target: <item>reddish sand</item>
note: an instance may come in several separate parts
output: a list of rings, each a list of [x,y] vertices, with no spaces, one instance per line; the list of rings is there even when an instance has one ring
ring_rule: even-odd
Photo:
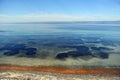
[[[112,74],[119,75],[120,75],[120,69],[116,68],[105,68],[91,69],[84,68],[78,69],[74,69],[60,68],[46,67],[30,67],[16,66],[12,66],[0,65],[0,70],[17,70],[28,71],[32,71],[47,72],[61,73],[68,74],[110,74],[114,75]]]

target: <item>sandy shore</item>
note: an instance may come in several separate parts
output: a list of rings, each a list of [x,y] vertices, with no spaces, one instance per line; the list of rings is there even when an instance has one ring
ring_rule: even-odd
[[[75,69],[62,68],[52,67],[32,67],[20,66],[0,65],[0,80],[120,80],[120,68],[101,68],[96,69],[94,68],[92,69],[88,68],[90,69],[85,68]]]
[[[78,74],[80,75],[70,74],[65,74],[57,73],[43,72],[29,71],[23,71],[9,70],[1,70],[0,73],[0,80],[120,80],[120,76],[116,75],[104,75],[96,74],[92,75],[94,74],[85,75],[81,74],[83,75]]]
[[[6,65],[0,65],[0,70],[14,70],[29,71],[35,71],[42,72],[40,71],[45,72],[50,72],[57,73],[72,74],[104,74],[115,75],[119,75],[120,73],[120,68],[87,68],[73,69],[63,68],[57,67],[59,68],[55,67],[33,67],[19,66],[14,66],[10,65],[12,66]]]

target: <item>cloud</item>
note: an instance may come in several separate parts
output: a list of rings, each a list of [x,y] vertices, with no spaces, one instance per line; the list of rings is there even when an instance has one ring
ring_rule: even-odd
[[[9,23],[24,22],[50,22],[57,21],[55,22],[59,21],[57,22],[62,21],[102,21],[100,20],[105,21],[116,20],[120,20],[120,16],[119,15],[111,16],[98,14],[96,15],[92,14],[94,15],[74,15],[60,14],[56,14],[52,13],[54,14],[45,13],[42,13],[38,14],[32,14],[18,15],[10,15],[0,14],[0,23]]]

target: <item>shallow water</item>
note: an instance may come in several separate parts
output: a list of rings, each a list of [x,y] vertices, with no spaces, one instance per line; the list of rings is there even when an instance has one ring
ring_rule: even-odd
[[[70,23],[65,24],[59,23],[56,24],[0,24],[0,64],[23,65],[21,66],[65,66],[70,67],[93,66],[102,67],[100,66],[109,67],[119,67],[120,65],[119,60],[120,62],[120,36],[119,38],[120,32],[120,25],[118,24],[90,24]]]

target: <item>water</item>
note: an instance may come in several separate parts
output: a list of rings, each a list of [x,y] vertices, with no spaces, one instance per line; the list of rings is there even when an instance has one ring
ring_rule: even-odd
[[[119,67],[120,65],[119,60],[120,62],[120,25],[118,24],[101,24],[71,23],[54,23],[50,24],[48,23],[44,24],[40,23],[42,24],[0,24],[0,64],[22,65],[25,66],[64,66],[71,67],[92,66],[98,66],[102,67],[104,66],[111,67],[111,66],[115,67]]]

